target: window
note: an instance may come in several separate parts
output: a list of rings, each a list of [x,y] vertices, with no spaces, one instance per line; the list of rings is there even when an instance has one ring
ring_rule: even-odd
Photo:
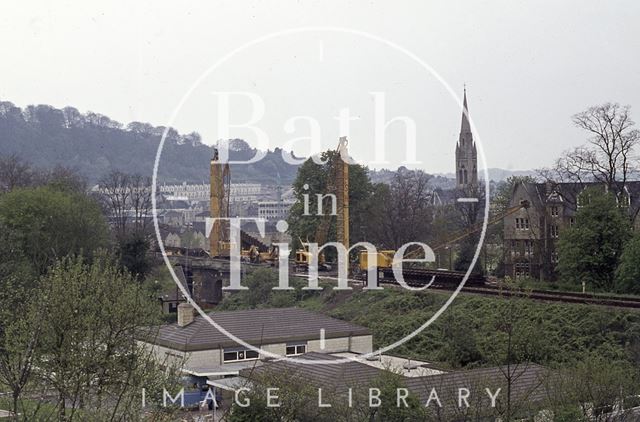
[[[523,277],[528,277],[530,274],[530,269],[529,262],[516,262],[515,265],[515,276],[516,278]]]
[[[575,217],[570,217],[569,220],[569,226],[572,227],[574,226],[576,221]]]
[[[559,229],[558,225],[557,225],[554,224],[550,225],[550,236],[553,238],[558,238],[559,236]]]
[[[551,259],[552,263],[557,264],[559,261],[559,257],[558,252],[555,252],[555,251],[551,253]]]
[[[559,207],[555,206],[552,206],[550,210],[550,213],[552,217],[558,217],[559,215]]]
[[[286,356],[291,356],[300,355],[306,353],[307,344],[287,344],[286,349]]]
[[[258,359],[259,355],[255,350],[241,349],[236,350],[224,350],[223,355],[223,362],[232,362],[250,360]]]
[[[532,251],[532,247],[530,239],[525,241],[525,247],[524,247],[526,255],[531,255]]]
[[[515,221],[516,230],[529,230],[529,219],[527,218],[516,218]]]

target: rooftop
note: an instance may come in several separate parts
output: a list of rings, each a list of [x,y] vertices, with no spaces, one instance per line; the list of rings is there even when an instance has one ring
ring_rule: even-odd
[[[255,346],[283,342],[320,339],[320,329],[324,329],[324,335],[327,339],[341,337],[371,335],[370,331],[366,328],[300,308],[270,308],[268,309],[257,309],[214,312],[208,315],[219,325],[229,332],[246,342]],[[184,327],[180,327],[175,323],[163,326],[159,330],[154,343],[166,347],[182,351],[208,350],[223,347],[237,346],[238,344],[222,333],[201,316],[196,316],[192,323]]]
[[[395,373],[400,374],[406,377],[412,377],[436,375],[446,372],[427,362],[399,357],[390,355],[376,355],[369,359],[362,359],[359,354],[351,352],[338,352],[331,355],[341,358],[345,358],[352,359],[372,367],[380,369],[389,370]]]
[[[424,404],[435,389],[445,409],[450,408],[456,403],[460,388],[466,388],[479,400],[487,401],[486,387],[495,392],[499,388],[506,392],[507,372],[512,380],[511,388],[512,400],[530,403],[539,402],[545,398],[545,379],[548,373],[545,367],[535,364],[524,364],[508,367],[495,367],[427,374],[419,376],[410,376],[400,373],[403,386],[410,390]],[[239,376],[249,383],[269,373],[283,374],[300,379],[312,387],[325,389],[340,394],[350,388],[371,387],[387,368],[373,366],[364,361],[355,361],[332,364],[302,364],[287,360],[272,360],[255,367],[239,370]],[[338,354],[325,354],[313,352],[301,356],[306,360],[333,360],[344,359]]]

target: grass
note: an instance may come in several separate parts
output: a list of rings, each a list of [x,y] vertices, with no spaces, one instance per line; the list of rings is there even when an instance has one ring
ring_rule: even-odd
[[[589,354],[597,354],[608,359],[640,363],[640,312],[576,304],[560,304],[518,299],[469,295],[459,295],[453,303],[433,324],[409,341],[393,350],[393,354],[434,362],[449,367],[473,367],[500,364],[501,355],[499,349],[504,342],[504,316],[511,318],[508,322],[516,327],[521,339],[522,358],[545,365],[560,365],[579,361]],[[449,292],[432,291],[417,293],[394,288],[386,288],[380,291],[366,291],[356,288],[352,291],[336,291],[331,288],[334,284],[320,283],[326,288],[317,292],[302,291],[298,282],[294,291],[276,292],[270,288],[277,283],[272,272],[265,271],[249,275],[244,283],[250,287],[250,291],[237,293],[225,299],[221,305],[222,309],[299,306],[367,327],[372,331],[376,348],[388,345],[409,334],[430,318],[447,300]]]

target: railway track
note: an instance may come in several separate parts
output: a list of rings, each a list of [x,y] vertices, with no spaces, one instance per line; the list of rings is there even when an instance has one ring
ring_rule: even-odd
[[[469,286],[464,286],[461,292],[488,296],[521,297],[536,300],[567,303],[595,305],[622,308],[640,309],[640,299],[633,298],[607,297],[599,297],[595,295],[587,294],[583,295],[579,293],[552,292],[533,290],[516,290],[503,288],[496,286],[487,286],[483,287]],[[435,285],[430,287],[442,290],[454,290],[456,286]]]
[[[588,293],[570,292],[559,292],[547,290],[512,288],[496,285],[487,284],[483,276],[470,276],[460,292],[489,296],[518,297],[551,302],[595,305],[619,308],[640,309],[640,298]],[[407,284],[413,287],[420,287],[431,282],[432,277],[436,277],[428,289],[445,290],[452,291],[456,289],[466,273],[455,271],[443,271],[413,268],[404,270],[403,273]],[[379,283],[388,284],[397,284],[392,271],[381,271],[383,277],[380,278]]]
[[[539,289],[518,289],[503,287],[498,285],[488,284],[484,276],[470,275],[461,292],[468,294],[473,294],[489,296],[519,297],[542,301],[581,304],[604,306],[616,308],[640,309],[640,297],[625,297],[612,295],[574,292],[561,292]],[[413,287],[420,287],[431,282],[432,278],[436,277],[427,289],[452,291],[456,289],[464,277],[465,272],[445,270],[437,270],[414,268],[404,268],[403,273],[406,283]],[[379,284],[397,285],[392,269],[379,269],[378,274]],[[353,281],[365,282],[365,275],[354,276]],[[336,276],[335,272],[324,273],[323,278],[332,278]],[[189,258],[193,261],[204,260],[195,253]],[[259,264],[248,264],[243,264],[255,267],[262,267],[267,265]],[[295,274],[292,270],[292,276],[304,277],[304,274]]]

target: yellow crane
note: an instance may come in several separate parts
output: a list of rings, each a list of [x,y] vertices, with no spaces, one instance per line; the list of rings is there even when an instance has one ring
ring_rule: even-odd
[[[348,248],[350,243],[349,234],[349,172],[348,141],[346,137],[340,137],[335,153],[330,157],[327,193],[335,195],[336,201],[336,226],[337,242]],[[314,242],[320,246],[326,244],[331,221],[331,204],[323,203],[323,208],[322,217],[315,233]],[[296,267],[303,268],[308,268],[311,257],[311,253],[309,251],[308,242],[303,242],[299,238],[302,248],[297,250],[295,259]],[[325,260],[324,253],[320,252],[318,259],[318,264],[321,269],[330,269]]]
[[[210,163],[210,216],[212,219],[225,218],[229,218],[230,173],[229,163],[220,163],[218,149],[214,147],[214,153]],[[219,220],[214,220],[209,237],[210,243],[210,256],[215,257],[225,257],[229,256],[230,250],[230,245],[228,237],[228,231],[226,222]]]

